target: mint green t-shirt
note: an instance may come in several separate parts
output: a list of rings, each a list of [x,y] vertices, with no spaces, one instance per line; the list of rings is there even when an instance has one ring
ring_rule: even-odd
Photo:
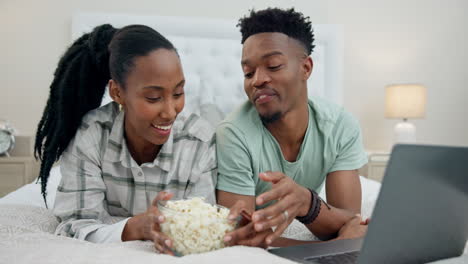
[[[341,107],[319,98],[309,99],[309,114],[308,127],[296,161],[292,162],[285,160],[278,142],[262,123],[254,106],[248,101],[223,120],[217,128],[216,136],[218,168],[218,174],[217,189],[243,195],[257,196],[271,188],[271,184],[258,179],[259,173],[267,171],[279,171],[292,178],[296,183],[319,192],[328,173],[335,171],[359,169],[367,163],[367,157],[363,147],[359,123],[352,116]]]

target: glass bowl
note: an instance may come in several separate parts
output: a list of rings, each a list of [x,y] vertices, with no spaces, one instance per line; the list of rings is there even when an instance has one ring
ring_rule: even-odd
[[[239,219],[232,220],[228,220],[229,209],[219,205],[212,205],[203,201],[203,199],[198,197],[189,199],[164,201],[158,201],[158,209],[165,217],[165,221],[160,225],[162,232],[172,239],[174,253],[179,256],[207,252],[225,247],[224,240],[225,234],[234,230],[238,223]]]

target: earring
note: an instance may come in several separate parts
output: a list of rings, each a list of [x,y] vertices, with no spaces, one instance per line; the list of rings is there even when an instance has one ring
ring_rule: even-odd
[[[123,108],[121,104],[119,104],[119,111],[123,111]]]

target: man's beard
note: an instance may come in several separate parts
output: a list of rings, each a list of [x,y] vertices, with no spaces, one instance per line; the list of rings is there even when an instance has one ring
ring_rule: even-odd
[[[276,112],[270,115],[260,115],[260,118],[263,124],[270,124],[280,119],[281,117],[281,112]]]

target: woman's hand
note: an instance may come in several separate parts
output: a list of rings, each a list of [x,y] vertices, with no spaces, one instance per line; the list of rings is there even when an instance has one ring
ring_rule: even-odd
[[[169,200],[173,195],[172,193],[160,192],[153,201],[151,205],[146,212],[133,217],[128,220],[123,232],[122,237],[122,241],[137,240],[150,240],[154,242],[155,249],[164,254],[174,255],[172,250],[173,242],[166,235],[161,232],[160,225],[165,221],[165,217],[160,212],[157,207],[157,202],[161,200]]]

